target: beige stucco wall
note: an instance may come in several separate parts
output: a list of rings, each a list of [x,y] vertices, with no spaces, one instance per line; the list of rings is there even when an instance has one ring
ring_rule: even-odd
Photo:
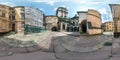
[[[102,33],[100,32],[104,32],[102,30],[98,29],[90,29],[88,30],[89,32],[88,31],[89,35],[100,34]]]
[[[12,23],[15,23],[15,29],[17,33],[24,33],[24,27],[22,26],[24,22],[24,21],[21,16],[21,13],[24,13],[20,10],[24,8],[20,7],[16,7],[15,10],[16,15],[15,16],[16,20]]]
[[[88,11],[87,22],[91,22],[92,28],[88,28],[88,33],[89,35],[96,34],[101,34],[102,32],[102,28],[101,30],[102,23],[101,16],[99,12],[95,10],[89,9]]]
[[[80,25],[83,20],[87,20],[87,12],[81,12],[83,13],[79,13],[79,23]]]
[[[9,6],[4,5],[0,5],[0,15],[2,15],[2,12],[5,11],[5,17],[0,16],[0,32],[9,32],[11,30],[9,26],[10,22],[9,17]],[[5,10],[2,10],[3,9]]]
[[[110,22],[105,22],[105,31],[112,31],[113,33],[114,29],[114,25],[113,21],[108,21]]]
[[[49,30],[50,30],[54,27],[58,28],[58,17],[56,16],[47,16],[45,17],[46,29]]]

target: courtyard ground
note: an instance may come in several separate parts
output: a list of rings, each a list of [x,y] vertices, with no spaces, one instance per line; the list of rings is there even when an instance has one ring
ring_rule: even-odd
[[[0,38],[0,60],[119,60],[120,56],[120,38],[113,38],[113,37],[110,32],[109,34],[107,31],[107,35],[105,32],[103,35],[89,36],[80,36],[79,33],[75,32],[54,32],[46,31],[48,32],[34,34],[26,35],[26,37],[24,36],[16,35],[12,35],[1,37]],[[112,57],[110,57],[111,55],[111,46],[105,46],[104,43],[107,42],[112,42],[113,39],[114,41],[114,42],[112,50]],[[19,41],[16,41],[17,40]]]

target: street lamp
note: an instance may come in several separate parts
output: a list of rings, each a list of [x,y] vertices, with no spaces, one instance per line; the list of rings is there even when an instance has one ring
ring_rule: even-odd
[[[119,13],[118,12],[120,8],[120,5],[118,4],[110,4],[110,6],[113,18],[114,24],[114,38],[118,38],[119,37],[118,32],[118,24],[119,14],[118,16]],[[114,41],[113,40],[115,39],[112,39],[111,54],[110,57],[112,57],[113,51],[112,52],[113,46]]]
[[[120,4],[110,4],[112,14],[114,23],[114,37],[117,38],[119,37],[118,30],[118,22],[119,16],[119,12],[118,12],[120,8]]]
[[[113,12],[114,16],[113,14],[114,26],[114,37],[117,38],[118,37],[117,32],[117,20],[116,13],[117,15],[116,10],[116,8],[117,7],[113,8]]]

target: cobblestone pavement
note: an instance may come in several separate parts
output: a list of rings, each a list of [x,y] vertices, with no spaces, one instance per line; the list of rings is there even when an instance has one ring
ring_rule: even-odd
[[[14,54],[9,50],[10,48],[10,46],[9,46],[3,42],[1,40],[0,43],[0,57],[3,56],[8,56]]]
[[[38,51],[36,52],[24,54],[15,54],[11,56],[4,57],[0,57],[0,60],[59,60],[55,58],[53,53],[44,52],[40,51]]]
[[[107,59],[109,57],[111,49],[110,51],[110,47],[108,47],[106,46],[98,50],[90,52],[84,52],[72,51],[65,48],[67,47],[63,47],[61,43],[60,44],[61,40],[60,38],[62,38],[61,36],[58,40],[58,38],[53,38],[55,39],[54,44],[55,54],[57,58],[65,60],[98,60]],[[64,38],[64,37],[63,36],[63,38]],[[70,38],[69,39],[70,41]]]
[[[105,42],[107,41],[111,41],[111,38],[108,39],[108,36],[104,37],[106,35],[102,35],[88,36],[80,36],[80,35],[76,37],[77,33],[74,37],[75,32],[73,35],[69,33],[68,35],[70,36],[59,36],[54,38],[61,40],[60,41],[61,45],[65,48],[72,51],[83,52],[87,52],[95,50],[102,48]],[[65,33],[65,34],[67,33],[63,32],[61,33]]]
[[[26,39],[24,36],[22,39],[21,35],[15,35],[5,36],[0,38],[0,56],[6,56],[11,55],[17,53],[27,53],[36,51],[40,50],[43,51],[52,52],[53,50],[52,43],[51,39],[52,40],[51,32],[48,31],[43,33],[33,34],[27,35]]]
[[[47,33],[43,33],[26,35],[27,37],[28,38],[24,37],[23,38],[19,35],[15,35],[18,37],[14,37],[14,35],[11,35],[9,36],[0,38],[0,56],[9,56],[7,57],[0,57],[0,60],[115,60],[120,60],[118,59],[120,56],[120,40],[119,40],[120,38],[116,39],[114,38],[110,35],[104,35],[88,36],[81,36],[77,33],[70,32],[45,32]],[[92,47],[97,45],[104,41],[104,40],[108,42],[112,42],[113,39],[114,41],[112,52],[113,57],[112,58],[108,57],[111,55],[111,46],[101,46],[103,47],[96,50],[85,52],[87,51],[83,52],[81,49],[80,52],[78,48],[77,52],[75,48],[88,47]],[[22,38],[21,40],[18,38]],[[87,50],[89,50],[88,48]],[[68,48],[69,47],[71,48]],[[15,57],[17,58],[14,58]]]
[[[119,54],[120,50],[119,51],[120,47],[120,44],[119,46],[118,41],[120,42],[120,40],[119,40],[120,38],[117,39],[114,39],[113,36],[109,35],[96,35],[96,37],[94,36],[95,37],[89,36],[80,36],[79,38],[75,36],[70,34],[69,35],[59,36],[63,34],[60,33],[56,33],[60,35],[54,37],[53,40],[54,38],[54,50],[55,56],[61,60],[107,60],[116,59],[120,60],[117,58],[120,57],[120,52]],[[104,46],[101,48],[97,50],[89,52],[84,52],[72,51],[66,47],[61,44],[67,43],[71,43],[67,46],[70,46],[70,44],[74,46],[70,47],[71,48],[77,46],[77,48],[80,47],[78,48],[92,46],[99,44],[99,42],[103,42],[103,40],[108,40],[105,42],[112,42],[113,39],[114,41],[112,52],[114,53],[112,53],[113,57],[109,57],[111,56],[111,46]]]

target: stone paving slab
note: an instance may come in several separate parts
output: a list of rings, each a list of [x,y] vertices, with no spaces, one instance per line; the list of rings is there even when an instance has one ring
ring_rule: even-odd
[[[26,53],[35,52],[39,50],[40,51],[41,50],[42,51],[46,50],[44,51],[49,51],[53,52],[50,50],[54,48],[51,48],[52,44],[52,40],[51,42],[52,36],[50,32],[45,32],[44,34],[42,33],[44,35],[39,34],[41,33],[38,34],[34,34],[28,35],[31,39],[30,38],[28,42],[27,40],[25,41],[18,39],[20,40],[16,40],[16,38],[14,39],[12,34],[12,39],[9,35],[9,38],[5,36],[5,37],[0,38],[0,42],[4,42],[2,43],[0,43],[0,48],[2,46],[2,49],[4,46],[5,50],[4,51],[5,52],[4,55],[2,50],[1,52],[1,48],[0,51],[1,55],[0,56],[5,55],[3,56],[7,55],[5,56],[9,55],[7,53],[11,54],[9,53],[12,52],[12,54],[21,53]],[[18,34],[17,37],[19,36]],[[35,36],[32,36],[33,35]]]
[[[25,54],[15,54],[11,56],[4,57],[0,57],[0,60],[59,60],[55,58],[53,53],[44,52],[40,51],[36,51],[38,52],[34,52]]]
[[[54,45],[55,53],[56,57],[62,60],[78,60],[76,59],[81,60],[103,60],[108,58],[110,54],[110,47],[103,47],[103,48],[96,51],[84,53],[86,52],[83,53],[81,52],[75,52],[68,50],[67,50],[63,47],[61,45],[58,40],[55,40],[54,42],[55,44]]]
[[[82,37],[77,37],[69,36],[65,36],[63,37],[58,37],[59,41],[60,44],[61,42],[61,46],[62,46],[66,49],[71,50],[69,51],[83,52],[88,52],[100,49],[101,48],[102,48],[105,42],[109,40],[106,40],[106,38],[104,38],[101,36],[96,36],[92,37],[94,36]],[[57,38],[56,37],[56,39],[57,39]]]

